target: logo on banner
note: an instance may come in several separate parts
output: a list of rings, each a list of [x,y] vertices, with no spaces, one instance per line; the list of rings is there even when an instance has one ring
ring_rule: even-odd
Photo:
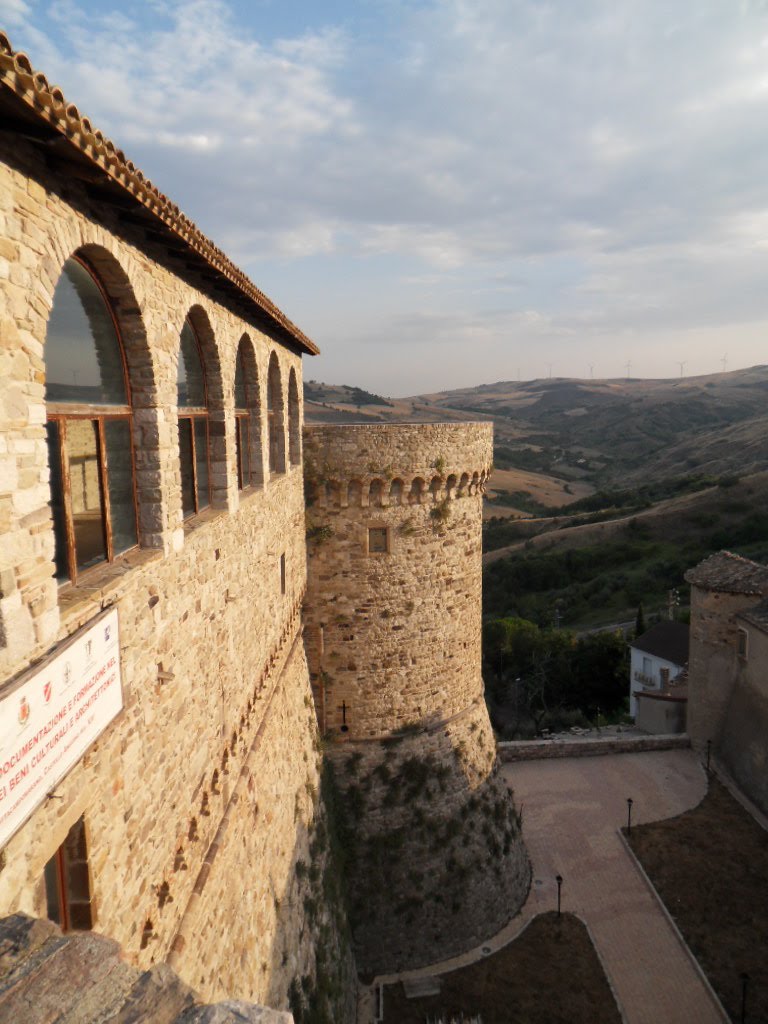
[[[18,720],[20,725],[24,726],[28,722],[30,715],[30,706],[26,697],[22,697],[20,703],[18,714]]]
[[[111,636],[111,626],[107,625],[104,630],[104,639],[105,643],[109,643]]]
[[[67,662],[64,668],[64,684],[66,688],[71,684],[72,680],[72,670],[71,663]]]
[[[43,688],[43,692],[44,698],[46,704],[50,702],[52,694],[52,683],[49,679],[45,684]]]

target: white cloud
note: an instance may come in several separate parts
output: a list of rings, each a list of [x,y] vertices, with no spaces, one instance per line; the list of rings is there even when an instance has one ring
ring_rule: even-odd
[[[10,27],[22,25],[31,13],[29,5],[23,0],[0,0],[0,24]]]
[[[440,341],[441,373],[458,375],[469,324],[482,325],[483,348],[505,360],[512,337],[539,350],[637,332],[648,338],[718,325],[733,332],[768,315],[763,261],[768,239],[768,152],[763,139],[767,110],[768,3],[723,1],[673,7],[659,0],[569,3],[564,0],[445,0],[364,6],[366,18],[389,17],[385,24],[347,18],[342,28],[322,22],[321,7],[307,7],[306,26],[294,35],[260,36],[258,24],[238,23],[224,0],[171,0],[85,12],[75,0],[45,5],[1,0],[1,8],[38,65],[178,203],[268,290],[277,286],[290,316],[295,291],[310,290],[306,329],[348,352],[356,338],[409,337],[402,375],[434,372],[432,332]],[[333,258],[338,274],[316,289],[302,268]]]

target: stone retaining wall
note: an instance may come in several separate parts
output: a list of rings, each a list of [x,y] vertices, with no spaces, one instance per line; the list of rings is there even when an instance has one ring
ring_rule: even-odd
[[[592,756],[608,754],[644,752],[674,749],[688,749],[691,745],[690,737],[686,734],[673,734],[636,737],[568,741],[546,740],[517,741],[499,742],[497,746],[498,756],[503,763],[541,759]]]

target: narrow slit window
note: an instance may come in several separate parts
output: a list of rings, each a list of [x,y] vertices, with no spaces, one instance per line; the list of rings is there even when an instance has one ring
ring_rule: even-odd
[[[747,630],[740,628],[738,630],[738,638],[737,642],[738,646],[738,656],[740,660],[745,661],[748,659],[748,635]]]
[[[280,580],[281,594],[286,594],[286,558],[285,554],[281,554],[280,559]]]

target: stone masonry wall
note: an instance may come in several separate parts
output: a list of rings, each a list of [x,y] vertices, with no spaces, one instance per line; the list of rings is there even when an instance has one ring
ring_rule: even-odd
[[[465,423],[385,426],[312,426],[305,429],[310,577],[305,613],[307,650],[322,731],[340,735],[343,701],[349,738],[378,737],[417,721],[442,720],[465,709],[484,692],[480,671],[481,609],[481,490],[489,471],[492,452],[492,426]],[[382,554],[368,551],[369,528],[386,528],[388,550]]]
[[[737,677],[725,715],[717,755],[743,791],[768,815],[768,672],[768,635],[759,628],[742,620],[739,625],[748,628],[748,658],[740,663]]]
[[[319,793],[318,747],[307,670],[300,639],[306,567],[303,489],[300,466],[290,459],[284,472],[269,475],[265,389],[270,358],[279,366],[285,448],[297,456],[301,409],[288,390],[301,392],[301,358],[204,281],[114,209],[92,200],[81,182],[56,175],[33,148],[1,141],[0,177],[0,696],[14,677],[111,604],[118,606],[124,709],[0,853],[0,911],[45,914],[43,867],[81,815],[85,820],[96,929],[119,941],[132,961],[143,969],[170,957],[179,973],[206,998],[233,997],[287,1007],[300,983],[305,998],[334,989],[336,1020],[351,1020],[349,993],[340,991],[352,968],[337,908],[325,904],[323,878],[328,857],[324,806]],[[45,338],[53,291],[66,258],[84,253],[107,291],[122,334],[132,389],[141,547],[81,575],[76,586],[57,587],[54,576],[48,461],[44,432]],[[176,377],[180,332],[186,316],[195,321],[208,373],[212,447],[213,507],[192,519],[182,520],[176,402]],[[258,373],[258,407],[252,411],[261,459],[260,487],[239,492],[235,462],[233,390],[237,347],[244,336]],[[334,952],[339,968],[333,978],[317,976]],[[280,560],[286,559],[286,592],[281,589]]]
[[[527,893],[530,871],[513,802],[497,771],[495,744],[483,696],[480,657],[482,490],[490,468],[492,436],[489,424],[311,426],[305,432],[309,553],[305,640],[318,714],[342,794],[339,803],[345,816],[356,961],[361,971],[375,973],[426,964],[473,946],[499,929],[520,907]]]
[[[755,604],[758,598],[749,594],[732,594],[707,590],[692,585],[691,590],[690,652],[689,663],[689,695],[687,713],[687,728],[694,749],[702,751],[710,739],[717,748],[737,674],[737,648],[738,626],[735,617],[737,613]]]

